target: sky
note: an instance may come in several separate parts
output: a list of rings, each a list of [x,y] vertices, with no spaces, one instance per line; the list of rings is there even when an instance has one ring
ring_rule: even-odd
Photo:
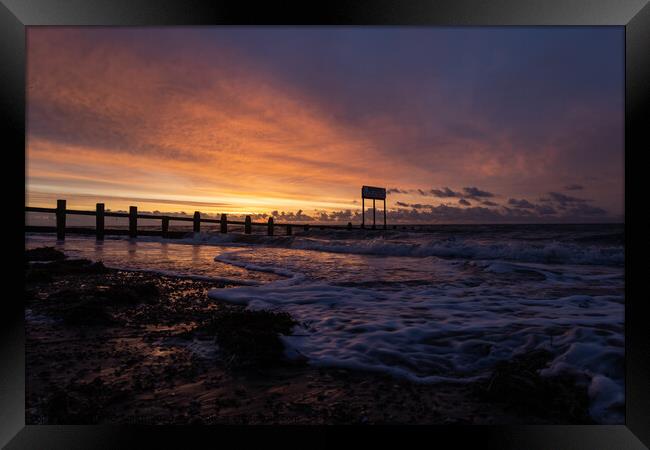
[[[57,197],[67,199],[69,208],[92,209],[100,201],[110,210],[125,210],[133,204],[143,211],[252,215],[254,219],[275,216],[287,220],[361,222],[361,185],[387,187],[388,220],[392,223],[510,223],[623,222],[624,208],[624,36],[623,27],[488,27],[484,28],[392,27],[175,27],[167,28],[27,27],[26,205],[55,207]]]

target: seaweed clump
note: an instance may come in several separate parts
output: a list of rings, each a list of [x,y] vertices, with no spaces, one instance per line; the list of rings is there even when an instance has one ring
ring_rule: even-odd
[[[220,310],[212,316],[204,330],[216,334],[216,341],[228,364],[234,366],[267,366],[276,365],[286,360],[284,356],[284,346],[279,335],[291,335],[293,327],[299,323],[293,319],[291,315],[285,312],[262,310],[249,310],[237,307],[230,307]]]
[[[110,272],[110,269],[106,268],[102,262],[93,262],[87,259],[64,259],[53,259],[49,260],[35,259],[34,258],[41,258],[44,256],[32,256],[28,256],[28,251],[26,251],[25,281],[28,283],[35,283],[48,282],[52,281],[54,277],[70,275],[91,275],[104,274]]]
[[[62,318],[65,323],[73,325],[108,325],[116,322],[110,311],[111,308],[142,303],[151,303],[159,297],[159,291],[154,282],[147,282],[127,285],[121,285],[99,286],[87,289],[64,289],[53,294],[48,299],[48,303],[55,307],[56,313]]]
[[[497,363],[490,378],[485,382],[478,385],[479,395],[494,402],[507,404],[514,409],[523,413],[533,413],[553,421],[560,417],[573,423],[589,424],[594,422],[589,413],[589,401],[587,388],[576,383],[575,377],[567,375],[543,377],[538,372],[547,365],[553,355],[545,350],[537,350],[521,355],[515,356],[510,360]]]
[[[25,250],[25,260],[28,261],[60,261],[66,258],[63,252],[57,250],[53,247],[46,247],[48,246]]]

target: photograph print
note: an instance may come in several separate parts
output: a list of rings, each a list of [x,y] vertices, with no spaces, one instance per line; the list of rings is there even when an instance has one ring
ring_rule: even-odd
[[[29,26],[26,30],[25,293],[26,424],[248,424],[252,425],[423,424],[625,424],[624,134],[625,34],[624,27],[414,27],[360,26],[260,27],[256,26],[128,27]]]

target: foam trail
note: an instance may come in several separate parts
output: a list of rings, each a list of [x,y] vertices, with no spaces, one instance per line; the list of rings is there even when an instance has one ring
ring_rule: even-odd
[[[288,278],[288,280],[280,280],[275,282],[276,284],[281,283],[285,284],[288,282],[293,285],[305,278],[301,275],[292,271],[277,267],[267,267],[256,264],[244,262],[237,259],[236,256],[245,252],[241,251],[238,252],[233,252],[225,253],[215,256],[214,260],[220,262],[253,271],[269,273],[273,273],[273,274]]]

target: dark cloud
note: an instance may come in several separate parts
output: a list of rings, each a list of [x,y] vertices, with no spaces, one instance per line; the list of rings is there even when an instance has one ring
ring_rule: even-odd
[[[423,195],[428,195],[440,198],[449,198],[460,197],[463,195],[458,192],[456,192],[447,187],[442,188],[444,189],[432,189],[426,193],[421,190],[417,190]]]
[[[299,210],[296,212],[284,212],[286,211],[279,212],[275,210],[271,212],[272,216],[280,221],[285,222],[299,222],[314,221],[314,217],[304,214],[303,210]]]
[[[480,198],[493,197],[496,195],[495,194],[480,189],[476,187],[464,187],[463,190],[465,193],[466,197],[471,198]]]
[[[408,192],[409,191],[398,188],[388,188],[387,190],[387,194],[407,194]]]
[[[348,210],[335,211],[328,213],[323,211],[318,218],[323,221],[346,222],[350,221],[361,215],[357,212],[353,213],[350,209],[346,209]]]
[[[506,206],[502,206],[493,201],[484,198],[496,195],[475,187],[465,187],[462,194],[447,187],[439,189],[423,190],[424,189],[411,190],[423,196],[432,196],[446,199],[457,198],[458,207],[451,204],[434,205],[418,203],[396,202],[397,211],[390,211],[388,215],[389,221],[406,222],[410,221],[418,222],[444,223],[457,221],[471,223],[487,222],[492,223],[532,223],[561,222],[565,223],[601,220],[612,220],[608,212],[602,208],[589,205],[590,200],[567,195],[557,192],[550,192],[536,203],[524,198],[509,198]],[[468,199],[473,199],[479,202],[481,206],[473,206]]]
[[[582,190],[584,187],[582,185],[576,184],[571,184],[564,187],[565,190]]]
[[[532,212],[534,211],[535,215],[540,216],[549,216],[557,214],[557,210],[553,207],[547,204],[539,205],[541,204],[535,204],[531,202],[526,199],[516,199],[512,198],[508,200],[508,204],[513,206],[521,211]]]
[[[521,209],[534,209],[535,205],[525,199],[517,200],[519,199],[510,198],[508,202],[508,204]]]
[[[561,193],[553,192],[548,193],[551,201],[556,202],[561,205],[567,205],[583,203],[590,201],[590,200],[569,196]]]
[[[553,215],[557,214],[557,210],[552,207],[547,205],[535,205],[535,210],[539,215],[544,216]]]
[[[395,223],[519,223],[552,222],[572,222],[574,217],[566,216],[554,216],[555,211],[552,207],[535,205],[531,208],[514,208],[502,207],[497,209],[478,206],[463,207],[446,205],[445,204],[421,209],[414,208],[389,211],[387,221]]]
[[[396,202],[396,205],[401,207],[419,209],[430,209],[435,207],[436,206],[430,204],[412,203]]]
[[[463,207],[443,204],[439,205],[413,203],[395,202],[399,208],[387,211],[387,219],[389,224],[414,223],[571,223],[581,221],[599,221],[612,219],[603,209],[584,204],[578,204],[559,213],[557,209],[547,204],[541,205],[532,203],[524,199],[518,200],[514,199],[518,205],[524,204],[528,207],[510,207],[488,208],[480,206],[467,206]],[[330,212],[321,211],[311,215],[305,215],[300,211],[294,216],[300,216],[302,221],[345,223],[349,222],[361,223],[361,211],[342,210]],[[289,222],[295,220],[290,213],[273,211],[272,215],[280,220]],[[371,220],[372,215],[371,210],[366,210],[366,221]]]
[[[480,223],[499,222],[504,220],[504,215],[500,212],[486,208],[480,207],[471,207],[465,208],[443,205],[435,206],[423,211],[416,209],[400,209],[396,211],[389,211],[388,216],[389,222],[414,223],[446,223],[450,222],[469,223]]]
[[[433,188],[429,190],[419,189],[413,191],[422,196],[429,196],[439,198],[463,198],[474,199],[494,197],[496,194],[474,187],[464,187],[462,191],[455,191],[446,186],[440,189]]]

